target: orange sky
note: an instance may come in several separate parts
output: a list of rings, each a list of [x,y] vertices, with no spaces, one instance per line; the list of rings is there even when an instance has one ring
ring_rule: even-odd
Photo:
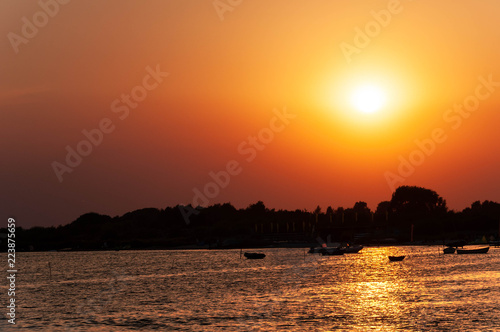
[[[1,208],[4,218],[15,217],[20,226],[65,224],[90,211],[116,216],[141,207],[163,207],[192,203],[195,189],[202,191],[213,180],[209,174],[223,171],[231,160],[237,161],[240,173],[230,176],[229,184],[208,199],[210,204],[228,201],[240,208],[261,200],[270,208],[298,209],[333,206],[352,207],[356,201],[365,200],[372,210],[381,201],[390,199],[392,185],[419,185],[438,191],[452,209],[462,209],[476,200],[499,200],[499,134],[500,78],[500,32],[498,28],[499,2],[405,1],[347,1],[214,1],[81,1],[45,0],[40,3],[5,0],[0,3],[1,60],[0,64]],[[387,101],[378,111],[367,115],[354,107],[349,99],[350,93],[367,83],[384,91]],[[109,126],[100,143],[73,168],[67,165],[67,148],[85,147],[83,130],[93,131],[103,121]],[[442,142],[426,155],[419,151],[414,140],[427,141],[438,128]],[[410,173],[399,173],[400,160],[411,158],[418,163]],[[274,123],[271,139],[269,133],[270,121],[285,108],[291,119]],[[251,147],[251,136],[267,140],[262,151]],[[141,100],[128,106],[121,96],[134,92]],[[455,113],[452,108],[467,101],[470,112]],[[60,171],[68,166],[72,173]]]

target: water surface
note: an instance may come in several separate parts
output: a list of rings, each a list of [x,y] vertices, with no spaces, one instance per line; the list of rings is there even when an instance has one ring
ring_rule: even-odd
[[[441,255],[438,247],[416,247],[379,247],[365,248],[359,254],[325,257],[305,253],[305,249],[263,249],[267,256],[264,260],[240,259],[240,250],[137,251],[18,253],[16,262],[18,269],[16,300],[17,305],[16,327],[24,330],[65,331],[135,331],[139,330],[180,331],[330,331],[334,330],[357,331],[432,331],[461,330],[500,331],[500,249],[492,247],[487,255]],[[403,262],[388,262],[388,254],[403,254],[407,256]],[[3,314],[0,325],[4,331],[11,328]],[[1,290],[3,303],[7,303],[7,288],[5,282]],[[49,261],[53,272],[49,276]]]

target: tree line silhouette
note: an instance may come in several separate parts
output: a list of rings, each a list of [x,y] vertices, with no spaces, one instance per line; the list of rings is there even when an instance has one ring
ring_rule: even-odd
[[[16,228],[16,242],[19,250],[70,250],[187,248],[191,247],[232,248],[279,245],[284,246],[300,246],[316,244],[319,238],[353,243],[357,242],[365,244],[406,243],[410,241],[410,231],[413,227],[413,240],[420,243],[460,239],[470,241],[485,237],[498,240],[500,223],[500,204],[492,201],[476,202],[460,212],[449,210],[444,199],[430,189],[412,186],[401,186],[393,193],[390,201],[380,202],[375,211],[371,211],[365,202],[356,202],[352,208],[328,207],[323,211],[319,205],[314,211],[298,210],[293,211],[268,209],[261,200],[243,209],[237,209],[229,203],[217,204],[205,208],[197,207],[197,213],[191,215],[187,223],[182,211],[183,206],[168,207],[164,209],[150,208],[141,209],[114,217],[93,213],[86,213],[69,224],[56,227],[33,227],[29,229]],[[8,233],[4,227],[0,233]]]

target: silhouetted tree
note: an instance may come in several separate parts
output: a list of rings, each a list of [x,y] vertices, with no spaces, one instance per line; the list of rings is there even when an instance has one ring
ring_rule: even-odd
[[[376,209],[374,218],[376,223],[379,224],[384,224],[389,221],[387,220],[392,211],[391,206],[391,202],[389,201],[383,201],[378,204],[377,209]]]
[[[393,193],[391,201],[391,207],[397,215],[412,215],[416,216],[441,214],[447,212],[446,201],[434,191],[425,188],[413,186],[401,186]]]
[[[197,244],[208,244],[213,247],[220,246],[258,245],[270,245],[277,240],[308,241],[314,242],[318,235],[324,238],[330,234],[337,240],[353,241],[356,233],[372,234],[367,238],[376,243],[377,239],[393,237],[401,241],[408,241],[411,222],[415,227],[415,239],[461,239],[472,240],[484,237],[499,237],[500,204],[492,201],[475,202],[461,212],[447,211],[446,202],[435,192],[426,188],[404,186],[397,189],[392,196],[391,201],[380,202],[377,207],[374,220],[375,224],[367,223],[371,218],[371,212],[366,203],[359,200],[352,208],[346,209],[339,207],[335,210],[329,205],[324,215],[319,206],[312,212],[298,209],[293,211],[267,209],[262,201],[250,205],[245,209],[237,209],[229,203],[218,204],[198,209],[190,217],[190,223],[186,223],[180,207],[168,207],[164,209],[148,208],[129,212],[121,216],[112,217],[95,213],[84,214],[68,225],[56,227],[35,227],[25,230],[20,227],[16,228],[16,244],[19,250],[46,250],[68,248],[84,250],[110,248],[164,248]],[[389,223],[384,222],[387,211],[389,215]],[[0,229],[0,233],[7,233],[6,228]],[[329,222],[331,214],[333,223]],[[342,214],[345,221],[342,225]],[[318,215],[318,223],[314,222]]]
[[[367,203],[362,201],[358,201],[360,202],[356,202],[353,208],[354,211],[357,212],[363,212],[367,210],[369,211],[368,206],[367,208]]]
[[[259,215],[265,214],[265,213],[267,210],[263,202],[262,201],[258,201],[257,203],[249,205],[246,210],[248,212]]]
[[[333,208],[330,206],[329,205],[326,211],[327,216],[328,215],[332,215],[334,212]]]
[[[371,211],[368,207],[366,202],[360,201],[356,202],[352,210],[354,210],[353,211],[355,215],[355,219],[357,219],[357,223],[360,224],[365,223],[365,224],[371,221]]]
[[[344,207],[339,207],[335,210],[334,219],[334,223],[338,225],[342,225],[342,221],[343,215],[345,220],[345,211]]]
[[[378,205],[375,213],[378,214],[383,215],[381,214],[385,215],[386,212],[390,212],[391,210],[391,202],[389,201],[383,201],[378,204]]]

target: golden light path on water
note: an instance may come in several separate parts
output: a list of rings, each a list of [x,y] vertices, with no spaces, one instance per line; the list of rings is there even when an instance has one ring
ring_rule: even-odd
[[[335,330],[356,331],[411,331],[434,330],[500,330],[500,248],[491,248],[487,255],[441,255],[442,247],[411,246],[407,247],[366,247],[358,254],[325,257],[305,253],[306,249],[254,249],[267,254],[264,260],[252,260],[240,259],[240,250],[132,251],[108,252],[74,252],[20,253],[17,297],[19,320],[17,328],[36,330],[66,331],[70,328],[74,330],[97,331],[177,330],[184,331],[331,331]],[[389,262],[388,255],[405,255],[403,262]],[[52,277],[47,274],[47,262],[51,262]],[[5,293],[5,285],[0,291]]]

